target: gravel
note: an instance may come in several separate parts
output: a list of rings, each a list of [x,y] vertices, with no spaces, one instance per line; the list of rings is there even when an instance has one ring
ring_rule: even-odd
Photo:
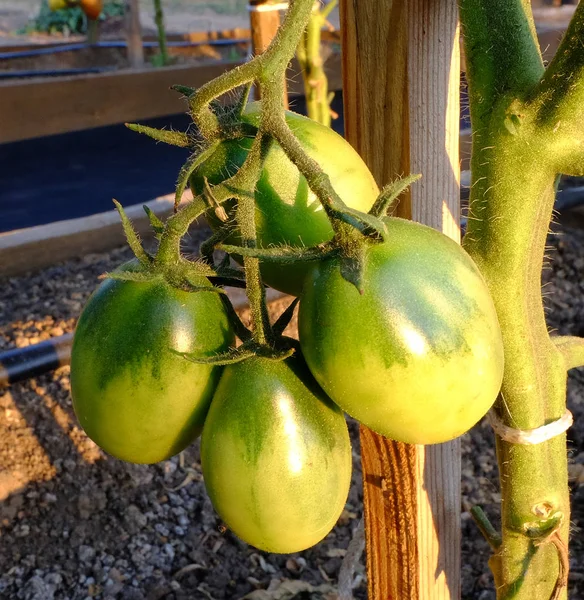
[[[288,598],[334,600],[341,561],[363,512],[357,425],[349,422],[354,451],[353,480],[347,506],[337,526],[321,544],[302,553],[282,556],[258,552],[224,529],[205,494],[200,465],[198,442],[170,461],[148,466],[127,464],[104,455],[78,426],[72,410],[68,366],[54,372],[0,390],[0,598],[10,600],[151,600],[222,599],[283,600]],[[0,350],[24,346],[72,331],[81,308],[98,282],[98,276],[131,257],[127,248],[85,256],[36,273],[0,281]],[[463,537],[463,600],[495,600],[493,581],[487,566],[490,549],[478,532],[467,510],[478,503],[496,524],[500,498],[492,431],[483,421],[463,437],[462,525]],[[550,328],[562,334],[584,335],[584,231],[567,229],[550,236],[550,256],[554,259],[543,275]],[[584,521],[584,372],[573,369],[569,381],[569,406],[577,420],[569,435],[573,492],[573,531]],[[571,599],[584,597],[584,539],[574,534],[571,549]],[[366,577],[362,563],[356,571],[354,598],[366,598]],[[284,300],[271,305],[275,314],[286,308]]]

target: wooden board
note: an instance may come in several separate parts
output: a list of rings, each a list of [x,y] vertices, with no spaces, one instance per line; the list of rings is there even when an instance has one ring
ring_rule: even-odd
[[[198,87],[213,78],[242,63],[236,62],[219,62],[206,65],[192,65],[169,67],[162,69],[129,69],[112,73],[71,77],[58,77],[39,80],[10,81],[0,85],[0,143],[4,143],[131,121],[137,121],[186,111],[186,105],[176,92],[170,90],[171,85],[180,84]],[[332,90],[340,89],[341,83],[339,54],[331,54],[326,64]],[[298,95],[304,93],[297,63],[293,61],[288,77],[290,95]]]
[[[345,118],[348,140],[356,147],[372,170],[379,184],[385,184],[397,176],[412,172],[423,172],[424,178],[400,204],[399,216],[414,217],[458,239],[459,158],[458,151],[460,58],[456,0],[342,0],[340,5],[343,55]],[[423,447],[392,442],[361,426],[361,444],[367,548],[368,596],[370,600],[456,600],[460,595],[460,442]]]

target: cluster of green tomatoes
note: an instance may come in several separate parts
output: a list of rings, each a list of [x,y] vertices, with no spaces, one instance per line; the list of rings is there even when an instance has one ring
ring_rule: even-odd
[[[499,392],[503,371],[502,341],[495,310],[483,278],[465,250],[440,232],[410,221],[386,217],[387,237],[382,241],[365,240],[360,251],[362,270],[359,289],[344,276],[342,256],[333,254],[321,260],[288,264],[260,263],[264,283],[299,298],[299,343],[294,354],[283,360],[257,354],[224,366],[191,362],[184,355],[210,357],[234,348],[235,334],[231,316],[208,278],[200,277],[195,293],[176,288],[162,274],[144,281],[106,279],[88,301],[76,329],[71,368],[74,409],[85,432],[109,454],[127,461],[152,464],[177,454],[201,435],[201,461],[207,490],[218,515],[235,534],[260,549],[280,553],[296,552],[314,545],[329,533],[343,510],[350,487],[352,456],[344,412],[379,434],[401,442],[430,445],[451,440],[468,430],[489,410]],[[332,239],[333,230],[322,206],[282,149],[274,143],[267,154],[255,192],[258,247],[312,247]],[[367,213],[380,192],[370,172],[351,146],[330,129],[290,112],[285,119],[307,154],[319,163],[346,206]],[[224,140],[191,176],[190,185],[195,195],[233,175],[246,159],[252,138]],[[228,241],[237,244],[241,237],[235,222]],[[215,215],[209,214],[211,227],[220,226]]]

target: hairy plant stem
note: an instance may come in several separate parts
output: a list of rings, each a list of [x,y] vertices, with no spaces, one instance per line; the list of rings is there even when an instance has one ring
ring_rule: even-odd
[[[337,4],[337,0],[333,0],[323,9],[317,6],[313,11],[307,27],[303,35],[297,50],[297,58],[301,67],[304,84],[308,117],[326,126],[331,126],[331,113],[330,104],[331,98],[328,91],[328,80],[323,67],[323,61],[321,53],[321,31],[327,22],[327,18],[332,10]]]
[[[236,216],[243,246],[249,248],[257,248],[255,212],[255,200],[254,193],[257,180],[264,161],[265,154],[269,147],[270,139],[266,136],[259,135],[255,140],[248,157],[249,171],[250,175],[243,188],[249,190],[249,194],[239,196],[237,205]],[[253,334],[255,342],[259,345],[273,344],[273,338],[266,301],[265,290],[261,277],[259,259],[245,256],[243,260],[246,279],[246,290],[249,300],[253,323]]]
[[[286,123],[284,105],[284,78],[288,63],[292,58],[312,12],[313,0],[293,0],[283,24],[268,49],[248,63],[209,82],[196,91],[186,90],[192,117],[200,132],[211,144],[218,142],[224,132],[220,114],[213,109],[214,99],[237,87],[257,83],[263,99],[258,133],[246,160],[235,176],[210,190],[214,204],[218,205],[232,197],[238,200],[236,219],[243,245],[250,250],[257,247],[256,235],[254,190],[261,173],[264,154],[271,139],[276,140],[289,158],[306,178],[309,186],[317,195],[329,217],[339,243],[349,249],[362,243],[361,232],[372,231],[383,237],[386,228],[377,218],[348,209],[333,188],[328,177],[314,160],[309,158]],[[191,223],[208,209],[204,196],[200,196],[168,220],[162,234],[156,260],[157,264],[168,270],[184,268],[187,262],[180,254],[180,241]],[[274,340],[268,317],[264,287],[261,281],[258,257],[245,255],[244,260],[248,295],[254,322],[254,339],[259,346],[272,344]],[[177,188],[178,201],[199,158],[193,155],[182,169]]]
[[[556,175],[572,161],[582,166],[582,156],[576,158],[565,149],[575,144],[574,136],[583,108],[575,106],[569,91],[560,92],[552,82],[558,72],[572,76],[570,89],[583,86],[584,51],[569,52],[575,43],[563,41],[568,51],[545,73],[537,44],[529,0],[460,0],[473,130],[472,181],[468,227],[463,244],[478,265],[489,286],[496,307],[503,334],[505,353],[505,372],[501,394],[494,410],[505,425],[521,431],[536,428],[559,419],[565,413],[567,369],[583,354],[581,345],[572,341],[563,346],[548,335],[541,292],[541,276],[546,240],[554,203]],[[533,446],[510,443],[496,436],[502,495],[502,541],[490,562],[494,574],[498,600],[566,599],[566,560],[570,515],[565,434]],[[553,114],[562,114],[566,120],[559,136]],[[581,6],[578,18],[583,24]]]
[[[266,87],[282,87],[282,83],[277,80],[277,76],[284,77],[287,66],[294,54],[311,14],[313,4],[313,0],[292,0],[283,23],[267,50],[247,63],[230,71],[203,85],[191,99],[190,106],[192,117],[203,135],[210,139],[216,136],[220,127],[218,119],[209,106],[211,101],[234,88],[258,79],[261,76],[267,82]]]
[[[169,64],[169,58],[167,49],[166,30],[165,31],[164,15],[162,7],[161,0],[154,0],[155,16],[155,21],[157,29],[160,57],[162,66]]]

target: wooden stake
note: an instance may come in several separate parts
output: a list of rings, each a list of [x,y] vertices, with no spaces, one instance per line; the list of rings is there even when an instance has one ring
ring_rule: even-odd
[[[459,112],[459,50],[456,0],[340,0],[344,81],[345,129],[348,140],[358,149],[381,186],[401,174],[420,171],[424,178],[413,186],[410,197],[402,200],[397,214],[426,223],[459,240],[459,174],[458,151]],[[460,441],[432,446],[413,446],[390,441],[362,427],[361,444],[367,543],[369,600],[456,600],[460,596]]]
[[[128,57],[131,67],[136,68],[143,66],[144,62],[144,52],[142,40],[142,36],[139,9],[139,0],[126,0],[126,5],[125,25],[128,53]]]
[[[280,25],[280,17],[279,10],[268,10],[270,3],[265,0],[250,0],[249,5],[250,23],[252,43],[252,51],[254,55],[262,54],[267,48],[276,34]],[[288,108],[288,98],[286,92],[285,97],[285,107]],[[257,89],[254,94],[257,96]]]

